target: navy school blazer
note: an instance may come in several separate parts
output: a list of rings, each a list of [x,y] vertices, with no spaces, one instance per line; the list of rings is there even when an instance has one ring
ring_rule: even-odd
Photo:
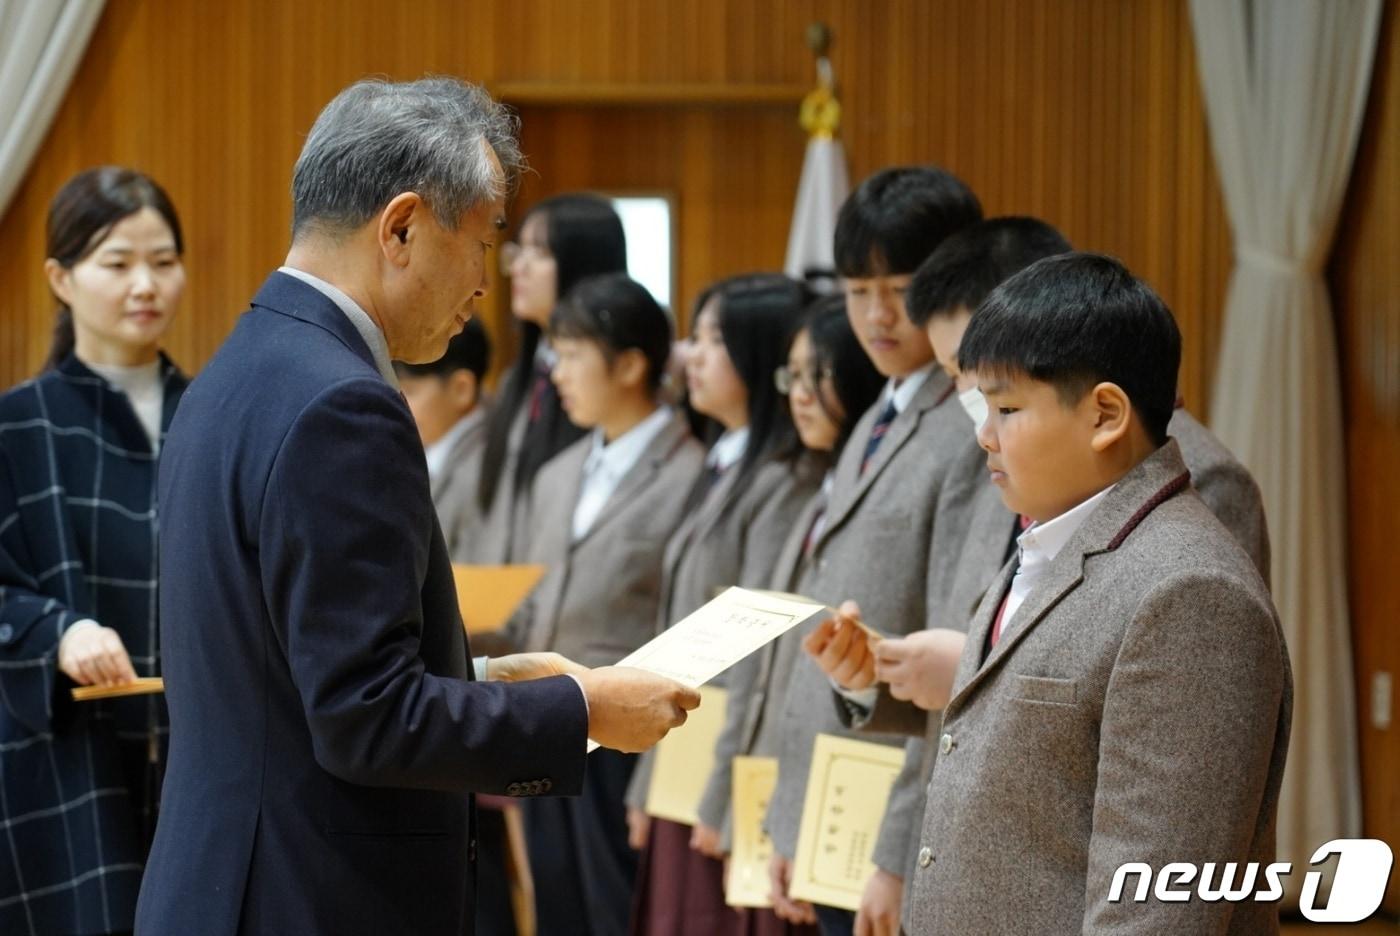
[[[566,676],[515,684],[475,682],[445,544],[433,506],[422,447],[406,402],[377,372],[368,347],[341,310],[318,290],[286,274],[274,273],[184,398],[163,449],[159,474],[161,639],[171,727],[170,755],[156,836],[142,885],[136,928],[139,933],[459,934],[471,931],[474,867],[471,791],[512,795],[577,794],[584,774],[588,708],[578,687]]]

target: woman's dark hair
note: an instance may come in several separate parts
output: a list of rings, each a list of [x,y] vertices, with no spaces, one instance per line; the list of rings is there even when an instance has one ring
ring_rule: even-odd
[[[660,388],[671,349],[672,333],[670,320],[648,290],[623,273],[591,276],[578,282],[559,303],[552,314],[550,324],[550,337],[587,340],[597,344],[609,364],[622,352],[632,349],[641,351],[647,362],[647,390],[653,394]]]
[[[537,215],[544,221],[546,245],[556,264],[556,301],[587,276],[626,271],[626,244],[620,218],[608,200],[588,194],[565,194],[540,201],[526,214],[521,226]],[[511,426],[521,407],[527,404],[535,383],[534,359],[543,331],[536,323],[520,321],[519,354],[490,417],[477,498],[481,509],[488,512],[497,494],[506,465]],[[584,433],[567,420],[551,382],[545,381],[540,395],[538,415],[528,427],[511,482],[517,490],[528,484],[541,466]]]
[[[787,343],[811,295],[803,284],[780,274],[748,274],[725,279],[707,288],[696,301],[694,320],[711,300],[717,301],[717,324],[734,369],[747,388],[749,441],[738,469],[736,485],[744,485],[763,459],[794,451],[796,434],[786,400],[777,392],[772,374],[785,363]]]
[[[803,331],[807,333],[811,349],[813,368],[817,374],[830,373],[833,390],[843,413],[840,419],[829,410],[821,392],[815,393],[818,404],[838,428],[837,440],[831,453],[832,462],[839,455],[859,419],[877,400],[886,382],[862,348],[847,315],[844,296],[837,294],[823,297],[811,304],[800,326],[793,334],[793,340]]]
[[[48,211],[46,256],[65,269],[70,269],[91,254],[105,239],[117,223],[145,208],[151,208],[161,216],[171,230],[177,254],[183,256],[183,236],[178,216],[166,192],[150,177],[136,170],[114,166],[102,166],[81,172],[70,179],[52,199]],[[44,370],[52,370],[72,353],[76,341],[71,309],[59,299],[52,341]]]

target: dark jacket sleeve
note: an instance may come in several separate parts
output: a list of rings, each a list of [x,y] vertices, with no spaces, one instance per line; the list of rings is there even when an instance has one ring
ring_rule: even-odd
[[[424,621],[421,591],[431,545],[433,508],[420,446],[407,407],[390,387],[374,379],[353,379],[329,388],[297,417],[282,444],[270,473],[259,530],[263,587],[273,624],[303,704],[317,762],[330,773],[356,784],[502,793],[511,783],[547,780],[553,794],[578,793],[583,780],[587,726],[586,704],[578,686],[566,676],[515,684],[481,683],[427,672],[420,647],[427,630],[461,626],[457,621]]]
[[[4,452],[0,450],[0,701],[9,715],[34,734],[52,730],[59,687],[70,682],[57,670],[57,649],[64,630],[85,616],[40,592],[19,507],[12,469]]]

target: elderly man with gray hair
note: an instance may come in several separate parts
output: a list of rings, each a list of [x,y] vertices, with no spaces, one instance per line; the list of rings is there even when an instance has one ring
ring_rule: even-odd
[[[365,80],[346,89],[319,115],[293,173],[293,242],[284,266],[267,280],[223,346],[189,389],[165,439],[159,475],[162,652],[171,725],[171,746],[158,826],[138,905],[137,932],[151,934],[460,934],[472,931],[475,851],[471,794],[570,795],[582,787],[587,737],[626,752],[653,745],[700,700],[690,688],[634,669],[584,669],[552,653],[470,659],[446,549],[433,509],[424,455],[409,408],[398,391],[390,361],[427,362],[440,357],[487,288],[487,255],[504,225],[504,201],[521,161],[512,117],[478,88],[449,78],[401,84]]]

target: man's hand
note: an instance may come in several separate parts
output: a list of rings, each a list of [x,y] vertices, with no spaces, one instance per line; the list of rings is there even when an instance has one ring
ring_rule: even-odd
[[[926,710],[941,710],[950,699],[952,685],[967,636],[955,630],[937,628],[914,633],[902,638],[882,639],[874,648],[874,671],[878,680],[889,684],[890,694],[896,699],[907,700]]]
[[[137,677],[129,656],[120,637],[115,630],[92,621],[81,621],[67,630],[59,642],[57,660],[59,669],[80,685],[95,685],[110,687],[133,682]]]
[[[884,870],[877,868],[865,887],[854,925],[854,936],[898,936],[900,930],[901,908],[904,884],[903,879]]]
[[[651,817],[642,810],[634,807],[628,807],[626,811],[626,819],[628,830],[628,843],[630,847],[637,851],[645,849],[649,841]]]
[[[791,876],[791,863],[781,855],[775,852],[770,859],[770,895],[774,912],[780,919],[796,925],[816,925],[817,921],[814,909],[810,903],[791,899],[787,894]]]
[[[876,680],[874,657],[867,632],[855,622],[862,620],[860,609],[853,600],[842,603],[834,617],[826,619],[804,639],[804,648],[828,676],[845,689],[858,691],[869,688]]]
[[[627,753],[643,752],[653,746],[672,729],[684,723],[688,712],[700,705],[700,693],[670,679],[641,670],[624,667],[603,667],[575,673],[583,688],[589,708],[589,736],[602,746]]]
[[[690,844],[691,849],[709,858],[720,860],[724,858],[725,854],[721,847],[721,835],[720,830],[702,823],[697,823],[693,828]]]
[[[488,659],[486,676],[488,680],[508,682],[524,681],[560,675],[579,674],[586,672],[587,668],[555,652],[535,652],[514,654]]]

